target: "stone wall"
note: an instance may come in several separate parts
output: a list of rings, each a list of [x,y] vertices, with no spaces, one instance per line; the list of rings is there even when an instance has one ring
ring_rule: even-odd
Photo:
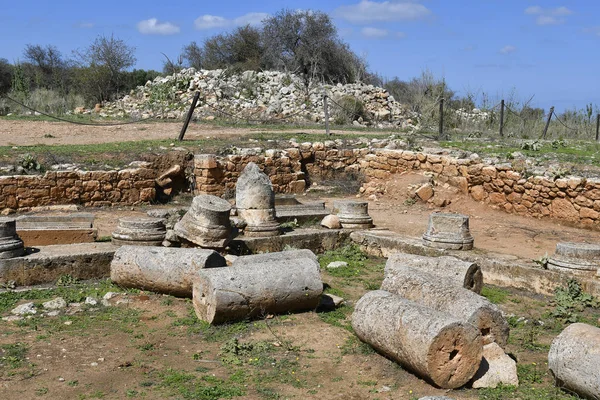
[[[55,204],[81,204],[87,206],[109,206],[115,204],[130,205],[153,200],[156,196],[155,184],[156,172],[153,168],[127,168],[119,171],[50,171],[42,175],[32,175],[0,176],[0,210],[7,209],[18,209]]]
[[[211,155],[200,155],[195,158],[197,192],[218,195],[222,195],[226,189],[234,189],[236,178],[248,162],[252,161],[258,164],[272,180],[275,191],[281,193],[298,193],[303,191],[309,182],[344,175],[351,179],[363,178],[369,181],[386,181],[396,173],[413,170],[431,173],[436,181],[447,183],[458,188],[465,194],[470,194],[472,198],[508,212],[534,217],[549,217],[590,226],[598,226],[600,222],[600,179],[589,179],[574,177],[553,180],[543,176],[527,176],[512,169],[510,164],[491,165],[478,158],[456,158],[449,156],[401,150],[362,148],[358,149],[338,149],[334,142],[303,143],[284,150],[268,150],[263,153],[253,152],[222,157]]]

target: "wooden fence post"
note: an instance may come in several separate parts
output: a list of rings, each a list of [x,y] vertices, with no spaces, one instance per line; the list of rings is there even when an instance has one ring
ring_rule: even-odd
[[[439,133],[438,140],[440,140],[440,141],[445,139],[444,130],[444,98],[441,98],[439,108],[440,117],[439,124]]]
[[[331,135],[329,124],[329,115],[328,100],[328,96],[325,94],[323,97],[324,110],[325,122],[326,135]]]
[[[500,124],[499,131],[500,137],[503,137],[504,119],[504,113],[505,103],[504,99],[502,99],[500,105]]]
[[[597,114],[596,123],[596,141],[599,141],[600,137],[600,113]]]
[[[193,113],[199,98],[200,92],[197,91],[194,96],[192,103],[189,109],[183,126],[178,138],[178,141],[182,141],[183,139],[189,124],[193,115]]]
[[[548,116],[548,117],[543,133],[542,138],[545,139],[547,134],[548,129],[551,121],[552,116],[554,112],[554,107],[553,105],[550,109]]]

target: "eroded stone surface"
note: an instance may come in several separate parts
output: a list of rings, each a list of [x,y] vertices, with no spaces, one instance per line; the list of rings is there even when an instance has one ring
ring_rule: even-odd
[[[23,256],[25,251],[23,242],[16,233],[16,220],[11,218],[0,218],[0,259],[5,259]]]
[[[596,274],[600,268],[600,245],[596,244],[567,242],[559,242],[556,246],[556,250],[554,255],[548,259],[548,269],[575,274],[590,275]]]
[[[455,250],[472,250],[474,240],[470,233],[469,226],[469,217],[461,214],[443,213],[433,213],[430,215],[428,228],[426,232],[423,236],[424,244],[430,247]]]
[[[189,210],[180,221],[175,224],[174,231],[177,235],[201,247],[208,248],[224,248],[231,238],[232,229],[229,217],[230,216],[231,206],[229,202],[216,196],[206,195],[201,195],[195,197]]]
[[[483,357],[478,371],[472,381],[472,388],[496,388],[499,384],[506,385],[518,386],[519,382],[517,374],[517,368],[515,360],[508,356],[499,345],[495,343],[491,343],[483,346]]]
[[[342,200],[334,201],[333,206],[333,213],[337,215],[343,228],[356,229],[368,229],[373,227],[373,221],[368,212],[368,202],[364,201]]]
[[[166,232],[165,224],[163,219],[157,218],[130,217],[120,218],[117,227],[112,234],[112,244],[119,245],[157,246],[160,246],[165,238]]]
[[[341,229],[342,227],[339,217],[336,215],[331,214],[324,217],[320,224],[322,226],[331,229]]]
[[[261,172],[258,166],[251,161],[245,168],[238,179],[236,186],[236,205],[238,216],[247,223],[243,233],[247,236],[276,236],[280,234],[279,225],[275,218],[275,199],[272,184],[267,175]]]

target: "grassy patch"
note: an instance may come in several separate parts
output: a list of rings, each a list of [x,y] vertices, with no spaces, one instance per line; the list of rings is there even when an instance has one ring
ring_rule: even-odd
[[[479,400],[504,400],[509,399],[532,400],[572,400],[579,399],[579,397],[575,397],[554,387],[542,387],[524,384],[518,387],[510,386],[500,386],[496,388],[485,388],[479,390]]]
[[[482,289],[481,295],[487,298],[491,302],[495,304],[501,304],[506,302],[508,297],[510,296],[510,292],[508,290],[496,287],[486,285]]]
[[[25,344],[21,343],[12,344],[0,345],[0,371],[4,369],[16,369],[20,368],[25,360],[28,348]]]
[[[324,322],[334,326],[343,328],[351,332],[352,330],[349,317],[353,310],[350,306],[343,305],[333,310],[325,312],[321,312],[318,314],[320,319]]]
[[[223,379],[208,375],[201,375],[189,372],[173,369],[167,369],[166,371],[158,373],[159,387],[171,396],[175,396],[187,400],[212,400],[244,396],[246,392],[243,386],[231,379]]]
[[[200,335],[205,341],[212,342],[225,341],[231,338],[231,337],[245,333],[249,330],[251,325],[246,322],[241,322],[218,325],[210,325],[208,322],[200,320],[195,314],[193,307],[190,306],[188,310],[188,315],[184,317],[175,320],[172,324],[172,326],[176,327],[180,326],[187,327],[187,333],[193,335]]]

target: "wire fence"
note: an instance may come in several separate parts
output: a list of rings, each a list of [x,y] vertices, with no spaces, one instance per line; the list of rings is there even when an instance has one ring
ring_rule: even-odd
[[[337,97],[328,92],[324,92],[315,105],[310,99],[316,98],[308,93],[295,104],[285,110],[269,111],[263,106],[241,110],[229,107],[220,101],[218,93],[214,90],[205,92],[202,98],[193,100],[199,92],[184,97],[174,98],[167,98],[157,101],[147,117],[140,117],[139,113],[122,111],[129,116],[129,120],[105,122],[97,120],[82,121],[40,110],[8,95],[3,96],[9,101],[35,115],[40,115],[62,122],[79,125],[108,127],[153,122],[166,119],[185,123],[179,138],[183,139],[188,124],[192,119],[201,120],[212,120],[217,118],[229,124],[241,124],[274,125],[278,124],[311,126],[316,129],[324,129],[327,134],[331,134],[330,125],[341,127],[373,125],[380,122],[367,110],[362,102],[351,96]],[[410,131],[413,135],[434,140],[456,140],[480,137],[484,135],[500,138],[538,139],[557,138],[573,138],[600,141],[600,112],[593,118],[589,111],[587,115],[567,114],[560,115],[552,108],[544,115],[542,110],[522,106],[518,111],[518,105],[502,100],[496,104],[481,110],[463,108],[460,103],[447,101],[443,98],[436,98],[415,108],[418,112],[418,128]],[[385,124],[386,130],[402,130],[393,124]],[[175,112],[172,107],[173,103],[179,104]]]

